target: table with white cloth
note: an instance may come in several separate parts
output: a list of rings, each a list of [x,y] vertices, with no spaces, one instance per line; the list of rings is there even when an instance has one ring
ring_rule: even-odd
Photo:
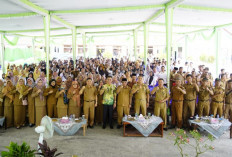
[[[221,136],[227,131],[229,130],[231,126],[231,122],[230,121],[226,119],[223,119],[219,121],[220,122],[216,124],[212,124],[208,122],[204,121],[189,120],[190,126],[191,124],[194,128],[195,130],[198,126],[199,128],[199,130],[204,130],[211,134],[213,136],[217,139]]]
[[[124,117],[123,120],[123,136],[142,136],[146,137],[150,136],[159,137],[163,137],[163,125],[164,125],[163,121],[160,117],[152,116],[151,117],[142,119],[137,118],[133,117]]]
[[[71,136],[75,135],[80,128],[83,127],[83,136],[85,136],[86,126],[86,121],[87,123],[86,119],[80,119],[73,121],[75,120],[71,120],[67,123],[61,123],[59,119],[54,118],[52,119],[55,132],[57,132],[59,135],[64,136]]]

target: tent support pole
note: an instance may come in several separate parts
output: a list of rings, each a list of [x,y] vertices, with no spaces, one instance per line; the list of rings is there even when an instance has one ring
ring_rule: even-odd
[[[170,82],[168,81],[170,77],[170,61],[171,51],[172,35],[172,28],[173,20],[172,22],[173,16],[173,8],[167,8],[166,6],[165,10],[165,14],[166,30],[166,52],[167,68],[167,85],[169,90],[170,88]]]
[[[148,44],[148,24],[146,23],[143,24],[144,30],[144,62],[145,68],[146,70],[147,62],[147,58]]]
[[[35,50],[35,37],[32,37],[32,48],[34,63],[36,61]]]
[[[72,51],[73,55],[74,69],[76,66],[76,28],[75,26],[72,30]]]
[[[187,60],[188,56],[188,35],[185,35],[185,49],[184,47],[185,55],[185,60]]]
[[[4,61],[5,63],[4,58],[4,50],[5,52],[4,45],[4,41],[3,34],[1,34],[1,65],[2,73],[5,73],[5,66]]]
[[[138,33],[137,30],[133,30],[133,34],[134,44],[134,52],[135,62],[137,59],[137,37]]]
[[[86,58],[86,34],[84,32],[82,35],[83,47],[84,59]]]
[[[219,68],[218,70],[219,66],[219,58],[217,57],[219,57],[218,53],[219,55],[220,45],[220,29],[217,29],[216,32],[216,52],[215,56],[216,62],[216,77],[219,77]]]
[[[46,50],[45,48],[46,56],[46,75],[47,83],[49,83],[49,63],[50,47],[50,15],[46,15],[45,17],[44,15],[44,19],[45,35],[45,44]]]

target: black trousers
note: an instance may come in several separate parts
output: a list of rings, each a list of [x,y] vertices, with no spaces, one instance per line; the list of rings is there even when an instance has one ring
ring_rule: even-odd
[[[113,105],[103,105],[103,125],[106,126],[107,120],[108,119],[110,127],[111,126],[113,126],[113,118],[112,120],[113,114]]]

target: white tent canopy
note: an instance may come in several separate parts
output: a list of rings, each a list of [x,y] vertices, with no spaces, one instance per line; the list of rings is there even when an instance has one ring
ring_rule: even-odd
[[[68,23],[74,26],[77,26],[77,32],[88,32],[121,31],[127,31],[135,29],[144,22],[153,16],[156,12],[165,8],[165,4],[169,2],[168,0],[119,0],[115,1],[111,0],[31,0],[30,2],[54,15]],[[232,1],[228,0],[224,0],[220,1],[216,0],[185,0],[175,6],[173,16],[173,33],[186,33],[206,28],[212,28],[215,26],[231,23],[232,8],[228,8],[232,5]],[[43,31],[38,31],[44,29],[43,18],[42,19],[43,13],[39,15],[39,11],[27,4],[28,0],[0,0],[0,32],[13,33],[32,36],[43,36]],[[163,11],[157,18],[152,19],[149,30],[152,31],[165,32],[165,15]],[[61,23],[63,22],[58,21],[51,17],[51,23],[50,28],[58,28],[67,27]],[[72,34],[63,30],[57,30],[55,31],[51,30],[51,35]],[[41,33],[27,33],[31,31],[33,32],[37,31]],[[143,27],[140,28],[142,31]]]

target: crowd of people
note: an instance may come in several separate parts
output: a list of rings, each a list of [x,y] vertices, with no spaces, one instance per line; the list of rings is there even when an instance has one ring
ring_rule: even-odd
[[[6,117],[7,127],[15,127],[19,129],[27,124],[31,127],[35,125],[38,126],[43,116],[47,115],[52,118],[59,118],[72,115],[76,117],[80,117],[84,115],[90,128],[93,128],[95,124],[102,124],[102,128],[105,129],[108,122],[111,129],[113,129],[113,111],[117,110],[117,128],[122,127],[122,119],[124,115],[137,114],[147,115],[147,107],[152,106],[154,111],[154,115],[162,118],[166,129],[167,129],[167,109],[171,107],[171,123],[170,128],[189,128],[188,119],[196,115],[200,117],[210,115],[228,118],[232,119],[232,73],[229,78],[228,75],[222,68],[220,75],[214,80],[208,68],[203,65],[196,67],[191,63],[185,62],[183,66],[179,61],[173,61],[170,68],[170,76],[167,77],[167,68],[165,60],[156,58],[149,60],[146,67],[143,61],[130,61],[126,59],[116,59],[94,58],[87,59],[79,58],[74,65],[73,59],[63,61],[54,59],[49,62],[49,78],[47,81],[46,72],[46,64],[43,60],[38,64],[26,64],[17,66],[8,64],[7,69],[7,73],[2,74],[2,78],[0,81],[0,116]],[[166,87],[170,83],[170,90]],[[150,100],[155,100],[152,105]]]

